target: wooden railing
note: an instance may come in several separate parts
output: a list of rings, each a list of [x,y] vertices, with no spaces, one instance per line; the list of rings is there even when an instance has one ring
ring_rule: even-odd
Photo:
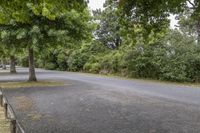
[[[0,103],[2,107],[4,107],[5,114],[5,118],[9,119],[10,121],[10,127],[11,133],[25,133],[24,129],[20,123],[17,119],[16,115],[12,107],[9,103],[8,100],[5,95],[3,89],[0,89]]]

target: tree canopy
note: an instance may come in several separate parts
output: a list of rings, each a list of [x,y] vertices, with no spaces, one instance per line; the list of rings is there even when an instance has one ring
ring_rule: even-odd
[[[47,69],[57,70],[80,71],[105,74],[113,74],[130,77],[139,78],[146,78],[184,82],[200,82],[200,64],[199,60],[200,44],[199,46],[200,38],[200,2],[197,0],[106,0],[103,11],[99,9],[91,12],[87,6],[87,1],[81,0],[58,0],[54,1],[48,0],[24,0],[20,1],[12,0],[2,0],[0,7],[0,33],[1,37],[0,44],[0,51],[2,50],[4,54],[3,59],[11,53],[16,50],[18,51],[16,55],[19,65],[28,66],[27,60],[29,60],[30,77],[29,80],[36,80],[34,66]],[[170,15],[175,15],[178,21],[178,25],[175,29],[171,29],[170,24]],[[28,54],[23,51],[28,50]]]
[[[0,7],[1,12],[0,13],[1,18],[0,19],[0,27],[2,35],[1,36],[4,41],[6,37],[8,41],[9,40],[19,41],[24,47],[29,49],[30,56],[32,56],[35,49],[40,49],[45,48],[52,45],[59,44],[64,44],[64,42],[73,41],[80,41],[87,38],[91,34],[88,32],[90,29],[88,22],[90,19],[89,11],[87,9],[87,3],[83,0],[59,0],[55,1],[45,0],[40,0],[18,1],[12,0],[10,1],[2,1]],[[33,56],[30,59],[30,75],[29,80],[36,80],[34,69],[34,61]]]

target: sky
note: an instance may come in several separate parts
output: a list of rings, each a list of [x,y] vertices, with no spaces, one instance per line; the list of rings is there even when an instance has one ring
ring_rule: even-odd
[[[105,1],[105,0],[89,0],[90,2],[89,3],[89,7],[93,10],[101,8],[102,10],[103,6],[103,5]]]
[[[175,19],[175,16],[171,15],[170,18],[171,21],[170,26],[173,30],[174,29],[176,28],[175,25],[178,25],[178,20]]]
[[[89,6],[92,10],[99,9],[99,8],[103,9],[103,5],[105,1],[106,0],[89,0]],[[173,30],[175,27],[176,24],[177,26],[177,20],[175,20],[175,16],[173,16],[171,15],[170,17],[171,21],[170,26]]]

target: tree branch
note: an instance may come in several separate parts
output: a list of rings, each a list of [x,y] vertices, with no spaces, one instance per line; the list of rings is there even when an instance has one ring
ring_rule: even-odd
[[[189,0],[186,1],[191,5],[192,5],[192,8],[195,8],[196,7],[194,3],[193,3]]]

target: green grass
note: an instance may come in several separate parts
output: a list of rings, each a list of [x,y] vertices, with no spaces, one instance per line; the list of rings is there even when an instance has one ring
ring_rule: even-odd
[[[150,79],[146,78],[148,79],[142,78],[138,78],[124,77],[117,74],[97,74],[85,72],[79,73],[81,72],[73,72],[76,73],[84,74],[90,76],[94,75],[93,76],[113,78],[128,80],[136,81],[141,82],[151,83],[166,84],[173,85],[186,86],[199,88],[200,87],[200,83],[183,82],[168,81],[162,80]]]
[[[3,70],[4,69],[0,69],[0,73],[9,73],[11,71],[9,69]]]
[[[10,124],[9,119],[8,121],[5,117],[4,110],[1,106],[0,109],[0,133],[10,133]]]
[[[64,83],[63,82],[47,81],[40,81],[36,82],[8,82],[0,83],[0,87],[4,89],[9,89],[22,88],[37,87],[47,87],[60,86],[64,86]]]

